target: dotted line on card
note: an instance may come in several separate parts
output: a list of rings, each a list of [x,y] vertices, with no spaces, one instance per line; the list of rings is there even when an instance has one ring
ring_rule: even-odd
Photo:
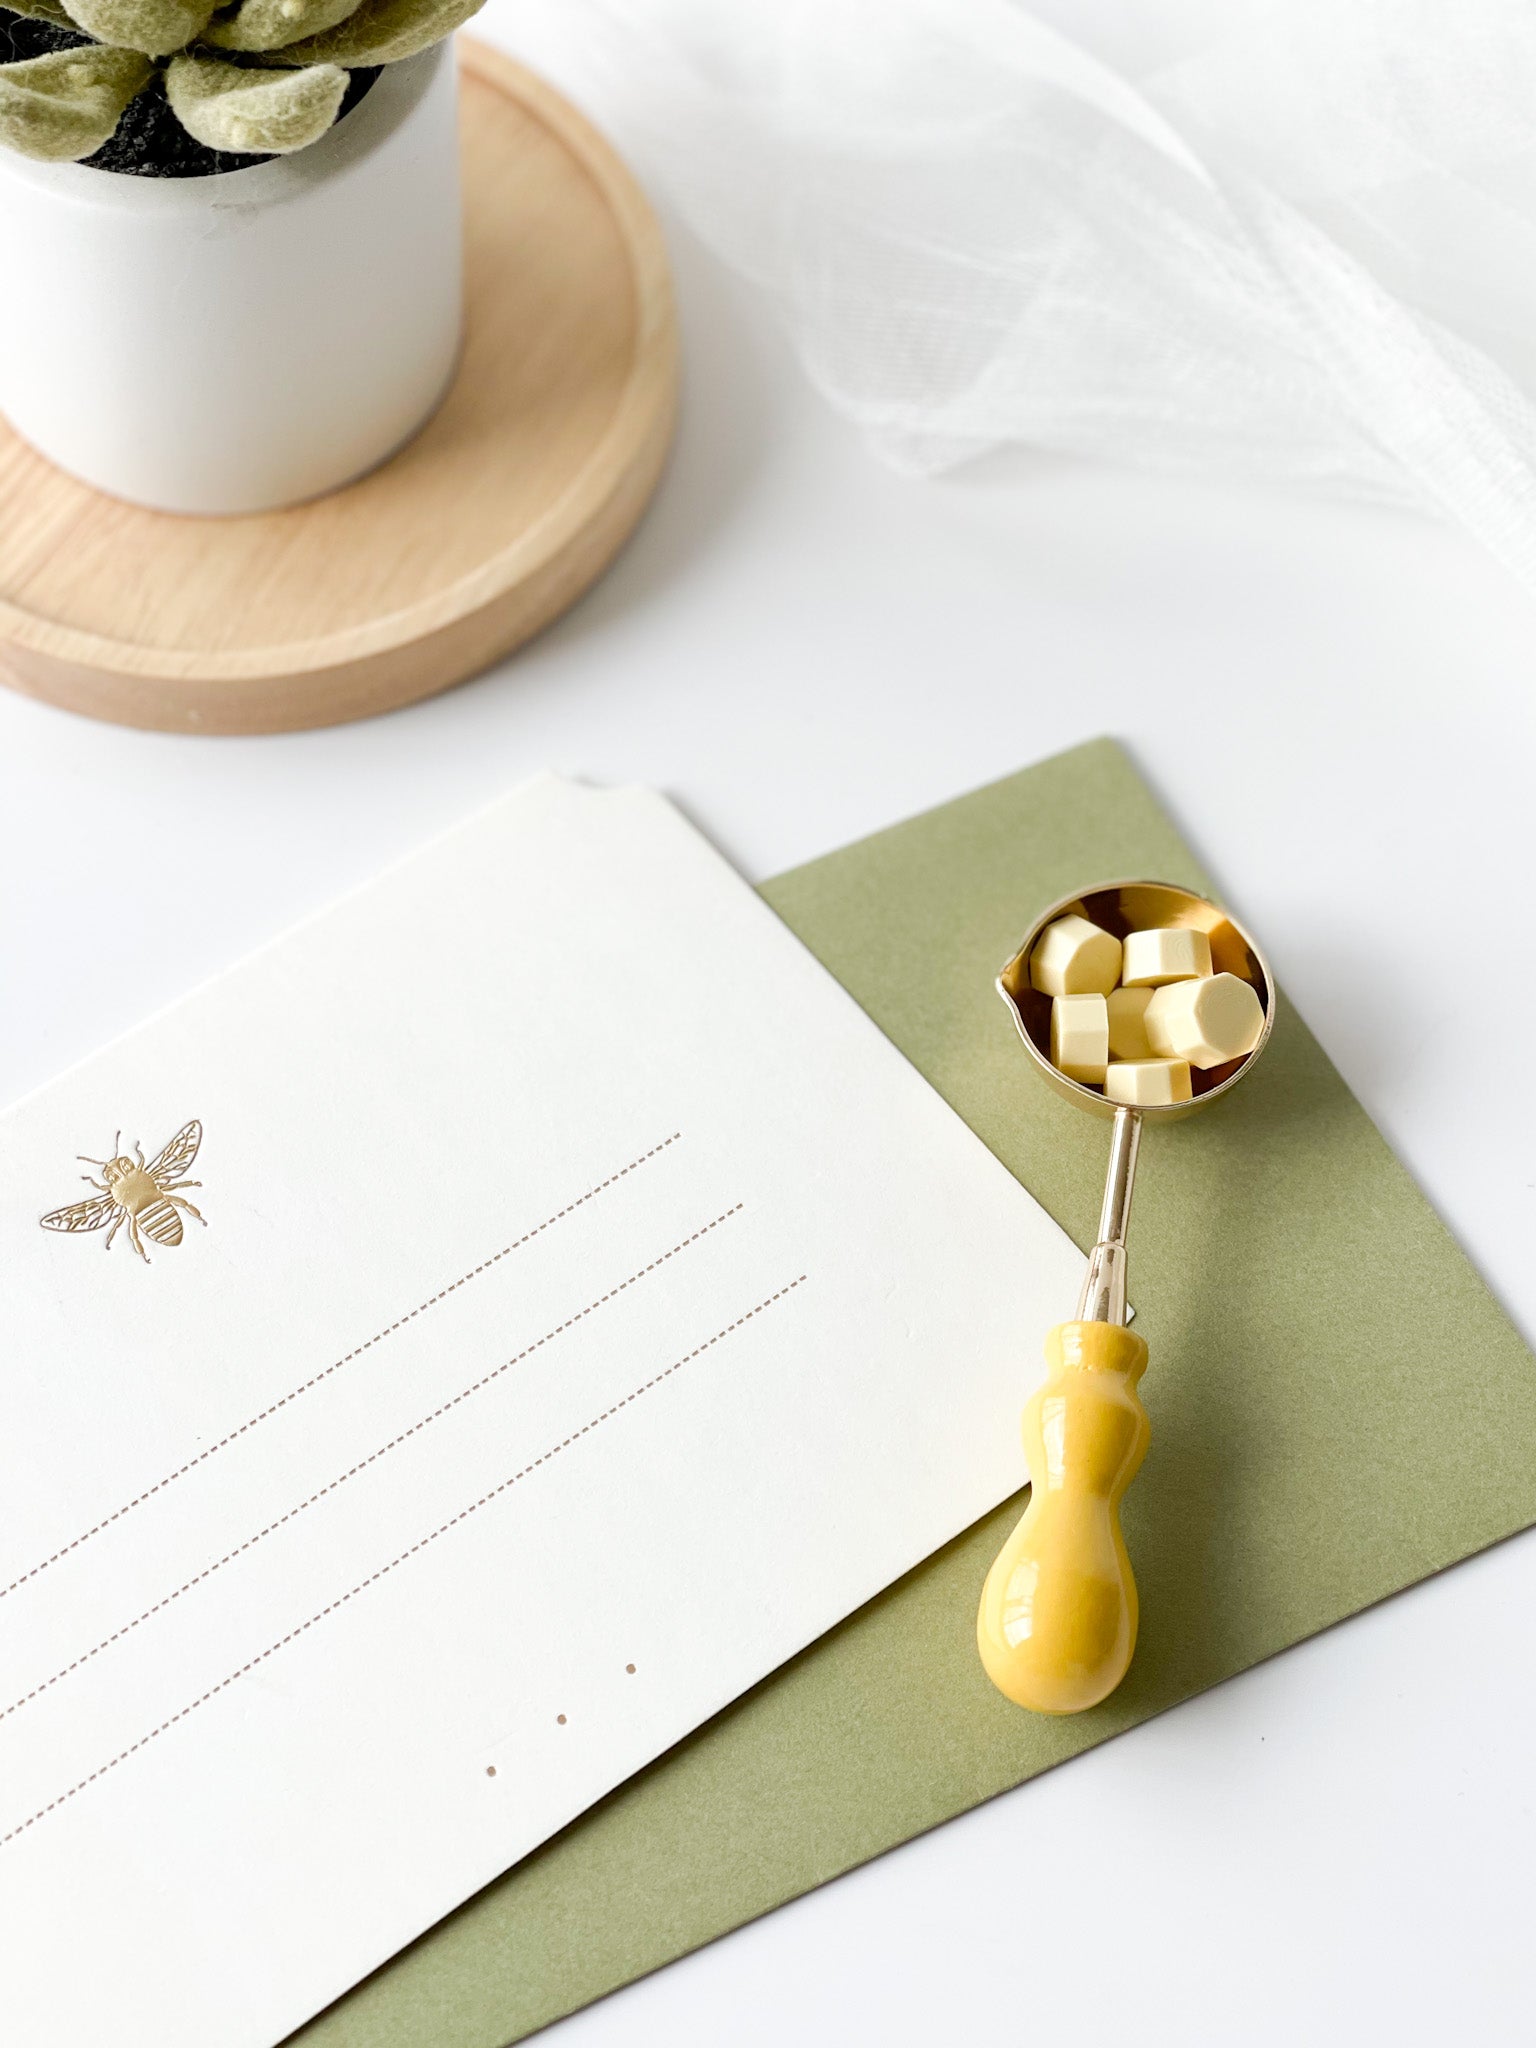
[[[744,1208],[739,1201],[570,1316],[451,1397],[248,1538],[8,1706],[0,1710],[0,1720],[7,1718],[233,1561],[485,1387],[707,1235]]]
[[[551,1460],[805,1283],[808,1276],[802,1273],[639,1386],[400,1553],[186,1705],[0,1837],[0,1848],[18,1838],[41,1820],[141,1750],[403,1564]]]
[[[570,1202],[347,1353],[256,1414],[0,1589],[0,1600],[15,1591],[317,1385],[565,1218],[679,1141],[681,1134],[675,1132]]]

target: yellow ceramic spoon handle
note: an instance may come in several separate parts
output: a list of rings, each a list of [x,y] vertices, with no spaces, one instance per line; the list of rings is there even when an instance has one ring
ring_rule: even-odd
[[[1053,1715],[1081,1711],[1101,1701],[1121,1682],[1134,1652],[1138,1617],[1137,1592],[1119,1520],[1119,1503],[1146,1454],[1151,1427],[1135,1387],[1147,1363],[1147,1343],[1120,1323],[1078,1320],[1057,1326],[1047,1338],[1048,1377],[1024,1408],[1024,1446],[1032,1483],[1027,1510],[987,1576],[978,1617],[978,1645],[987,1674],[1004,1694],[1021,1706]]]

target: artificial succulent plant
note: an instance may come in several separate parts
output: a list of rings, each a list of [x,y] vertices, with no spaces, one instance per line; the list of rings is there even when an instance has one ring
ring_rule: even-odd
[[[0,144],[34,158],[53,161],[98,158],[106,168],[141,168],[137,163],[110,161],[106,145],[150,111],[163,127],[169,120],[226,169],[230,160],[290,153],[319,139],[383,65],[409,57],[444,38],[477,11],[483,0],[239,0],[214,8],[204,0],[67,0],[0,0],[8,33],[3,48],[33,52],[0,64]]]

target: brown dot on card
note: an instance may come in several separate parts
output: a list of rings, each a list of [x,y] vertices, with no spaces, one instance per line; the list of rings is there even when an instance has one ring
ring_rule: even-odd
[[[486,1766],[486,1775],[493,1778],[498,1774],[494,1765]]]
[[[625,1666],[627,1674],[634,1675],[636,1672],[636,1667],[634,1663],[630,1663]]]
[[[564,1713],[560,1713],[557,1717],[557,1721],[559,1725],[566,1725],[567,1721],[567,1717]]]

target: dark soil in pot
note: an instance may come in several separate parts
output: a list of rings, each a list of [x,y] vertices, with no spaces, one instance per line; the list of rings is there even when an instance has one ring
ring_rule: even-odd
[[[158,178],[206,177],[245,168],[271,160],[267,155],[215,151],[196,141],[176,120],[166,99],[162,80],[158,75],[129,105],[111,138],[83,162],[93,168],[129,175]],[[53,50],[86,44],[92,39],[84,34],[19,15],[0,5],[0,63],[36,57]],[[340,122],[365,95],[379,75],[379,66],[353,70],[336,119]],[[219,52],[222,61],[240,63],[238,54]]]

